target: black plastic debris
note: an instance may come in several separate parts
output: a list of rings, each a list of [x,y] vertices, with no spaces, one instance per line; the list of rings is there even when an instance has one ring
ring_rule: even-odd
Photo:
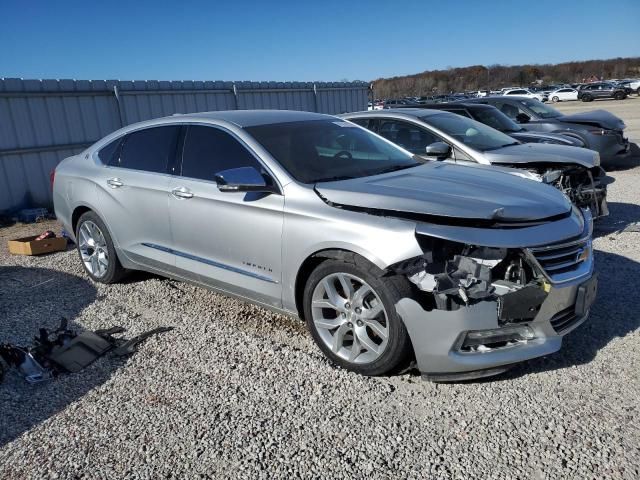
[[[173,327],[160,327],[139,335],[128,340],[113,336],[125,332],[124,328],[120,326],[78,333],[68,329],[67,320],[62,319],[59,327],[53,333],[41,327],[38,336],[34,338],[34,343],[32,347],[24,347],[7,344],[0,344],[0,356],[8,366],[17,369],[27,382],[36,383],[48,380],[61,373],[75,373],[80,371],[102,356],[111,351],[118,356],[123,356],[135,353],[138,345],[146,339],[153,335],[173,330]],[[0,380],[1,382],[4,367],[0,364]]]

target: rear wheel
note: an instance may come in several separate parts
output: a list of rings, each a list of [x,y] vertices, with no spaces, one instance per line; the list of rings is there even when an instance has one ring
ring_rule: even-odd
[[[554,96],[553,98],[552,96],[552,101],[555,103],[559,102],[560,100],[558,96]]]
[[[76,232],[77,247],[80,258],[87,273],[94,281],[102,283],[114,283],[118,281],[126,274],[126,270],[122,266],[119,261],[116,254],[112,239],[104,223],[96,213],[90,211],[83,214],[78,221]]]
[[[328,260],[320,264],[312,273],[307,281],[304,293],[304,312],[307,325],[316,344],[332,362],[346,369],[365,375],[380,375],[390,373],[405,363],[411,351],[411,343],[405,326],[395,309],[396,302],[409,294],[410,289],[405,279],[400,277],[382,277],[378,269],[364,260],[356,257],[354,261]]]

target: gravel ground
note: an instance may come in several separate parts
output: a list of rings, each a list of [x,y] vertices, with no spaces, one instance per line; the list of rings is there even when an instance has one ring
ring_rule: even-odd
[[[27,343],[41,325],[52,328],[65,315],[74,327],[92,329],[122,324],[131,335],[165,324],[176,330],[147,340],[136,355],[123,360],[106,356],[78,374],[61,376],[48,383],[32,386],[11,373],[0,386],[0,479],[34,478],[318,478],[543,479],[636,479],[640,477],[640,314],[635,296],[640,275],[640,233],[614,233],[618,229],[640,219],[639,168],[614,172],[610,193],[612,217],[601,224],[595,244],[601,285],[590,321],[567,337],[562,351],[543,359],[534,360],[492,380],[460,384],[432,384],[413,374],[369,379],[332,367],[314,346],[302,323],[192,286],[140,273],[121,285],[101,286],[87,281],[74,250],[38,257],[9,256],[5,240],[50,228],[55,224],[18,225],[0,229],[0,341]]]

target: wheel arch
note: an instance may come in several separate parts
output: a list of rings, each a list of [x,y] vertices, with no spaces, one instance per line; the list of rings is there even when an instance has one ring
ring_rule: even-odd
[[[371,258],[362,254],[346,248],[326,248],[315,252],[310,255],[302,262],[300,267],[297,272],[294,284],[294,296],[296,311],[299,317],[304,320],[305,319],[303,301],[304,290],[308,279],[312,272],[324,261],[332,259],[345,261],[349,263],[355,263],[358,261],[364,261],[374,266],[379,270],[381,275],[385,273],[378,260],[379,259]]]

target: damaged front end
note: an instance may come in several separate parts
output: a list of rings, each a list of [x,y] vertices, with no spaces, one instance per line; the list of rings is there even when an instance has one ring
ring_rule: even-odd
[[[564,193],[571,200],[573,204],[581,208],[589,208],[595,219],[610,215],[606,199],[607,192],[606,173],[600,166],[589,168],[579,165],[571,165],[559,166],[558,164],[548,165],[541,164],[527,168],[539,181],[553,186]]]
[[[474,378],[500,373],[513,363],[554,352],[560,348],[562,336],[575,328],[585,319],[594,296],[595,279],[586,281],[592,274],[592,259],[590,230],[573,242],[534,248],[491,247],[466,244],[417,234],[424,255],[390,266],[393,273],[406,276],[414,287],[414,296],[399,301],[397,308],[411,336],[418,366],[424,377],[441,381]]]

